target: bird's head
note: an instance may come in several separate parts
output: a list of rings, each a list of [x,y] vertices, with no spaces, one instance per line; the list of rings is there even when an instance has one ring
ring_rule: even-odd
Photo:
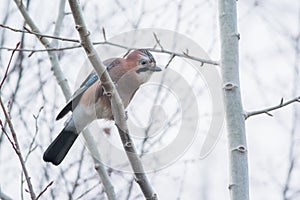
[[[132,70],[134,70],[138,77],[142,79],[145,82],[149,80],[153,72],[157,72],[162,71],[162,69],[156,65],[156,62],[153,56],[148,50],[144,49],[137,49],[129,54],[126,59],[128,63],[132,63],[130,65]]]

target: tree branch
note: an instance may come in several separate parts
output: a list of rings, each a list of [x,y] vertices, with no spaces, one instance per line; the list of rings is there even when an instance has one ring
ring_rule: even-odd
[[[58,60],[57,54],[51,51],[47,51],[52,67],[51,68],[53,71],[54,75],[56,78],[58,83],[62,89],[63,92],[66,99],[69,99],[71,96],[70,88],[67,82],[67,79],[64,78],[62,74],[63,74],[60,67]],[[14,1],[18,7],[18,8],[26,22],[29,25],[31,29],[30,33],[40,34],[38,38],[43,45],[44,45],[46,49],[50,47],[51,49],[51,45],[47,38],[43,36],[38,28],[35,24],[31,17],[29,15],[26,9],[21,0],[14,0]]]
[[[283,99],[283,98],[281,99],[279,104],[278,105],[267,108],[261,110],[246,112],[245,115],[245,119],[247,119],[252,116],[262,114],[267,114],[269,116],[274,116],[268,112],[279,109],[288,105],[296,102],[300,102],[300,96],[299,96],[295,98],[285,102],[284,104]]]
[[[53,43],[51,44],[46,38],[49,36],[42,35],[39,30],[27,12],[21,0],[14,0],[18,7],[26,22],[31,28],[34,32],[30,32],[32,34],[36,35],[40,41],[45,47],[49,57],[55,77],[65,97],[66,101],[68,101],[71,96],[71,91],[69,86],[67,80],[64,75],[59,64],[57,54],[48,50],[49,49],[53,48]],[[110,180],[104,167],[95,167],[103,164],[99,161],[94,159],[94,162],[95,168],[101,179],[103,183],[104,188],[109,200],[114,200],[117,198],[109,198],[115,196],[114,190]],[[86,138],[88,148],[89,147],[93,145],[95,145],[88,142],[90,141]],[[58,35],[58,31],[59,27],[56,27],[56,33],[54,34]],[[57,36],[58,37],[52,37],[52,39],[61,39],[61,38]],[[60,7],[64,7],[63,2],[61,2]],[[88,133],[88,130],[83,131]],[[64,9],[60,9],[61,12]],[[89,134],[83,134],[84,136]],[[43,36],[44,37],[39,37],[39,36]],[[105,189],[108,188],[110,189]]]
[[[31,34],[37,36],[41,41],[43,38],[47,38],[59,40],[63,41],[76,43],[80,43],[80,41],[75,39],[65,38],[57,36],[53,36],[44,34],[41,33],[37,27],[34,29],[33,29],[31,24],[29,24],[32,30],[31,30],[24,26],[23,28],[26,30],[15,29],[17,28],[12,28],[12,27],[1,24],[0,23],[0,27],[8,29],[12,31],[17,32]],[[19,0],[14,0],[17,1]],[[36,31],[31,31],[34,30]]]
[[[15,48],[14,48],[10,57],[8,65],[5,71],[5,73],[2,80],[0,84],[0,90],[1,90],[3,85],[5,81],[6,80],[10,65],[11,65],[11,62],[14,54],[18,48],[20,44],[20,42],[18,42]]]
[[[0,96],[0,105],[2,109],[5,119],[8,124],[11,134],[13,139],[11,139],[5,129],[1,120],[0,118],[0,125],[2,130],[7,137],[17,155],[19,159],[22,169],[23,172],[25,176],[26,181],[30,195],[32,200],[35,200],[35,194],[33,188],[27,169],[25,165],[25,162],[20,149],[16,133],[13,127],[12,123],[10,119],[9,113],[7,112],[2,100],[1,95]],[[1,92],[1,88],[6,79],[9,68],[15,51],[13,51],[9,60],[9,62],[7,66],[5,74],[0,85],[0,90]],[[20,42],[16,45],[15,49],[17,49],[20,44]]]
[[[55,181],[51,181],[40,193],[35,200],[38,200],[47,190],[53,183]]]
[[[2,100],[1,95],[0,98],[0,104],[5,117],[7,123],[8,123],[12,136],[13,140],[11,139],[10,138],[3,125],[1,119],[0,121],[0,125],[3,132],[4,132],[12,146],[18,157],[22,168],[23,174],[24,172],[26,182],[28,187],[29,192],[32,200],[36,200],[35,195],[31,181],[26,167],[25,162],[22,155],[19,145],[16,133],[14,129],[8,113],[7,112]]]
[[[1,188],[0,191],[0,199],[3,200],[14,200],[11,198],[7,195],[1,191]]]
[[[132,167],[137,181],[146,199],[157,199],[157,196],[152,187],[145,173],[141,160],[140,160],[133,142],[130,137],[126,121],[126,118],[122,101],[108,73],[105,69],[105,67],[95,49],[90,39],[90,34],[86,26],[81,9],[80,8],[77,0],[69,0],[69,2],[76,26],[75,26],[80,35],[81,43],[87,55],[90,62],[94,68],[98,75],[105,90],[106,95],[110,96],[111,98],[112,111],[117,128],[118,128],[121,139],[128,158]]]
[[[144,48],[152,52],[158,53],[162,53],[171,55],[173,58],[176,57],[180,57],[197,61],[203,64],[205,63],[215,65],[219,65],[219,61],[210,60],[196,57],[188,54],[188,52],[184,52],[180,53],[167,50],[163,48],[158,49],[154,48]],[[80,41],[76,39],[72,39],[55,36],[47,35],[31,31],[30,30],[26,31],[21,30],[17,29],[1,24],[0,23],[0,27],[6,28],[12,31],[19,32],[21,32],[31,34],[38,36],[38,38],[52,38],[52,39],[64,41],[76,43],[80,43]],[[75,45],[75,46],[56,48],[51,48],[50,46],[46,46],[46,49],[19,49],[18,51],[42,52],[47,51],[47,52],[52,51],[57,51],[68,50],[82,47],[82,45]],[[91,44],[96,45],[108,45],[124,49],[128,51],[139,49],[135,47],[130,47],[111,42],[110,42],[106,39],[106,35],[103,31],[104,37],[104,41],[102,42],[94,42]],[[0,47],[0,49],[3,49],[12,50],[12,48]],[[156,35],[155,33],[154,36],[156,40],[156,42],[160,42]]]

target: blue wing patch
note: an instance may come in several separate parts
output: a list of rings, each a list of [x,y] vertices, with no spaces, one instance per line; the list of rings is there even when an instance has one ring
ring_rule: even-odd
[[[96,73],[97,72],[92,72],[94,73],[91,73],[89,77],[84,84],[84,86],[89,87],[99,79],[99,78]]]
[[[83,86],[88,87],[89,87],[96,82],[99,78],[96,72],[92,72],[82,84],[81,87]],[[107,71],[108,71],[113,67],[116,65],[111,64],[106,67]]]

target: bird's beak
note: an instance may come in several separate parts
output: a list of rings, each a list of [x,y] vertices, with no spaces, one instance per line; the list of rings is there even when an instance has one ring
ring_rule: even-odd
[[[156,66],[152,67],[151,68],[150,66],[149,71],[158,72],[163,70],[159,67],[157,66]]]

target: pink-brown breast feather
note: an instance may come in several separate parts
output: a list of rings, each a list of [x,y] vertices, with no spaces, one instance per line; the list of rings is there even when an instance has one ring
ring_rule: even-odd
[[[114,65],[109,71],[112,81],[116,83],[116,87],[123,102],[125,107],[126,108],[130,102],[133,96],[139,87],[142,83],[138,79],[135,70],[136,63],[131,60],[127,60],[122,58],[115,59],[110,59],[105,61],[106,65],[112,64]],[[103,90],[100,79],[87,89],[81,97],[80,104],[85,106],[89,109],[93,107],[97,110],[97,114],[98,118],[111,118],[107,115],[107,111],[112,112],[110,111],[111,105],[110,107],[110,102],[107,96],[103,95]],[[106,112],[105,114],[100,112]]]

